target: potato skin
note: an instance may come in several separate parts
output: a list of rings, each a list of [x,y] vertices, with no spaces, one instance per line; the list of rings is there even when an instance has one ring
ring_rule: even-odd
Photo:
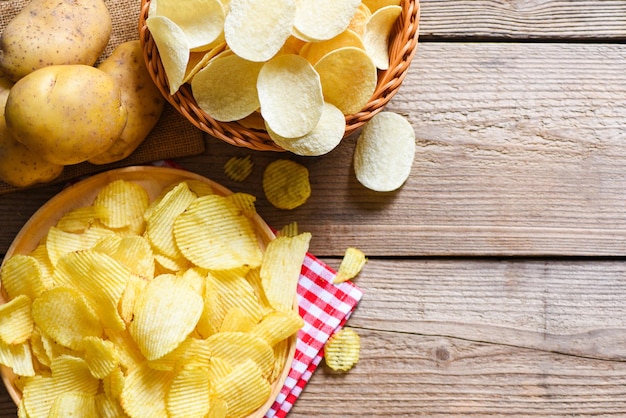
[[[93,65],[104,50],[109,40],[112,29],[112,23],[110,13],[102,0],[31,0],[18,15],[8,23],[0,39],[0,71],[4,72],[11,80],[16,81],[34,70],[45,66],[63,64],[78,64]]]
[[[121,93],[111,76],[93,67],[84,65],[56,65],[41,68],[20,79],[11,89],[5,108],[5,117],[8,128],[15,139],[46,160],[54,164],[64,165],[75,164],[85,161],[105,151],[118,139],[126,123],[127,113],[121,102]]]
[[[119,45],[108,58],[97,67],[101,70],[113,77],[121,92],[122,103],[126,108],[128,115],[127,123],[122,133],[112,146],[103,153],[88,160],[93,164],[105,164],[121,160],[130,155],[143,141],[159,120],[166,100],[154,83],[147,70],[143,56],[143,52],[139,40],[132,40]]]

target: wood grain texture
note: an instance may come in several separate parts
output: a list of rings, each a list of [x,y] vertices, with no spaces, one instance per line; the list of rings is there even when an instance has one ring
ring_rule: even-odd
[[[428,40],[438,39],[442,40],[473,39],[531,40],[604,41],[614,42],[626,39],[626,3],[621,0],[604,0],[600,1],[578,0],[560,1],[542,0],[421,0],[420,36]]]

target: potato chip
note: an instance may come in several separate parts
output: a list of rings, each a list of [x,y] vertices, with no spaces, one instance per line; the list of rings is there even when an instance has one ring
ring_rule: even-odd
[[[269,243],[264,254],[262,266],[260,272],[263,288],[266,296],[271,306],[278,310],[287,311],[292,310],[298,282],[302,265],[308,249],[311,237],[311,233],[302,233],[294,237],[278,237]]]
[[[240,307],[234,306],[228,310],[224,316],[219,332],[250,332],[257,322],[247,313]]]
[[[208,269],[222,270],[235,268],[245,265],[252,267],[260,265],[262,256],[255,231],[250,220],[227,198],[217,195],[210,195],[197,198],[174,222],[173,227],[176,242],[180,250],[185,257],[198,266]]]
[[[285,42],[278,53],[279,54],[299,54],[301,49],[306,45],[305,41],[296,37],[297,36],[290,35]]]
[[[96,408],[95,396],[76,392],[66,392],[58,395],[53,402],[49,413],[48,418],[84,417],[93,417],[100,416]]]
[[[209,375],[204,365],[191,364],[185,365],[175,374],[168,392],[166,401],[167,409],[170,418],[186,417],[203,417],[208,414],[210,407],[210,384]]]
[[[183,272],[179,279],[183,281],[197,293],[201,296],[204,296],[205,288],[205,284],[208,273],[208,271],[199,267],[191,267]]]
[[[353,159],[355,173],[359,182],[371,190],[382,192],[397,190],[409,177],[415,154],[415,134],[413,128],[405,118],[393,112],[379,112],[365,126],[358,137]]]
[[[202,69],[212,60],[223,52],[225,52],[226,44],[224,40],[222,39],[214,45],[210,47],[205,51],[190,52],[189,58],[185,72],[183,83],[189,83],[201,69]]]
[[[88,336],[83,339],[82,344],[83,353],[82,356],[86,363],[92,375],[98,379],[102,379],[110,374],[117,366],[119,362],[119,357],[115,345],[110,341],[94,336]]]
[[[189,54],[190,48],[186,37],[184,31],[169,18],[162,16],[152,16],[146,19],[146,24],[157,47],[169,85],[169,91],[172,95],[178,91],[183,82],[189,58]]]
[[[218,397],[224,400],[228,406],[228,411],[227,416],[235,418],[244,417],[262,406],[270,396],[271,388],[267,380],[263,378],[262,372],[252,360],[249,359],[236,366],[230,374],[216,382],[214,386],[214,390]]]
[[[224,167],[224,172],[228,178],[234,181],[241,182],[245,180],[251,173],[254,165],[251,159],[251,155],[248,155],[244,157],[231,157],[226,163]]]
[[[98,337],[102,335],[103,329],[95,310],[77,290],[68,287],[58,286],[46,292],[32,302],[32,316],[35,324],[46,334],[63,346],[78,350],[82,348],[82,339],[89,336]]]
[[[63,215],[56,225],[57,228],[63,231],[77,233],[83,232],[96,222],[96,220],[108,218],[109,216],[108,209],[99,205],[91,205],[74,209]]]
[[[296,11],[296,0],[268,0],[263,2],[252,0],[231,0],[229,10],[224,23],[224,32],[226,41],[230,48],[239,56],[250,61],[260,62],[267,61],[277,53],[291,34]]]
[[[191,267],[191,263],[185,258],[181,255],[175,258],[171,258],[167,256],[160,254],[154,254],[155,266],[155,276],[160,274],[171,273],[177,273],[183,271],[188,268]]]
[[[260,130],[265,130],[265,122],[258,110],[251,114],[237,121],[238,124],[249,129]]]
[[[233,121],[246,117],[258,109],[260,104],[257,89],[257,79],[263,63],[249,61],[236,55],[232,55],[224,57],[219,57],[211,61],[192,78],[191,85],[193,95],[199,107],[211,117],[219,121]]]
[[[141,351],[148,360],[154,360],[174,350],[194,329],[202,312],[203,306],[202,298],[188,286],[182,286],[183,282],[175,280],[176,276],[166,275],[160,275],[151,280],[136,301],[133,320],[130,325],[129,330]]]
[[[294,221],[284,226],[279,230],[277,235],[279,236],[283,236],[292,237],[298,235],[299,231],[299,229],[297,221]]]
[[[284,371],[285,366],[288,360],[290,352],[290,340],[286,339],[277,343],[273,346],[275,359],[274,366],[272,373],[268,376],[268,380],[271,384],[276,381]]]
[[[190,49],[201,47],[210,44],[221,34],[225,18],[225,12],[221,2],[218,0],[187,0],[183,2],[176,0],[158,0],[156,8],[156,15],[165,16],[173,21],[182,30],[186,37],[188,45]]]
[[[359,360],[360,346],[360,337],[355,331],[349,328],[342,328],[341,330],[333,334],[327,342],[324,348],[324,358],[327,365],[332,369],[338,371],[346,371],[352,368]]]
[[[206,340],[192,337],[188,337],[173,351],[159,358],[148,362],[150,367],[159,370],[174,371],[177,366],[188,364],[192,362],[197,365],[202,365],[205,369],[209,367],[214,355],[210,352],[210,347]]]
[[[95,395],[99,388],[99,380],[93,377],[85,361],[81,358],[74,356],[64,355],[53,359],[50,367],[51,371],[51,377],[56,387],[62,392],[70,391],[83,393],[89,395]]]
[[[266,341],[259,337],[250,333],[242,332],[220,332],[210,336],[206,341],[209,350],[212,354],[224,360],[233,367],[236,367],[248,359],[253,360],[260,370],[263,376],[268,376],[271,372],[274,362],[274,356],[272,348]]]
[[[279,146],[298,155],[307,156],[318,156],[326,154],[333,150],[342,140],[345,132],[346,122],[344,115],[338,108],[325,101],[321,117],[318,123],[311,131],[300,137],[294,138],[287,138],[279,136],[268,127],[267,131],[271,139]]]
[[[361,2],[360,0],[298,0],[297,5],[294,26],[300,34],[304,35],[308,39],[314,41],[320,41],[330,39],[342,32],[347,28]]]
[[[257,85],[261,113],[267,125],[277,134],[284,137],[299,137],[312,130],[317,124],[321,116],[324,102],[319,75],[305,58],[294,54],[277,55],[264,64],[259,73]]]
[[[111,398],[111,397],[104,393],[100,393],[95,396],[95,403],[99,418],[115,418],[124,417],[125,413],[115,398]]]
[[[262,182],[265,196],[270,203],[277,208],[289,210],[293,209],[305,203],[310,196],[311,192],[307,168],[293,161],[284,159],[272,161],[265,169]]]
[[[0,305],[0,340],[7,344],[17,344],[25,342],[30,338],[33,331],[34,324],[31,315],[31,299],[25,295],[19,295],[8,302]]]
[[[400,6],[401,2],[401,0],[363,0],[363,4],[367,6],[368,8],[372,13],[381,8],[387,6]]]
[[[350,247],[346,249],[345,253],[333,282],[336,284],[349,280],[357,276],[360,272],[367,261],[366,257],[362,251],[354,247]]]
[[[363,37],[363,41],[365,49],[378,69],[385,70],[389,68],[389,40],[395,23],[400,15],[402,10],[401,6],[396,6],[395,5],[382,7],[374,12],[367,23]]]
[[[279,342],[285,340],[297,332],[304,324],[303,319],[292,308],[291,310],[279,311],[275,311],[265,315],[262,319],[252,330],[252,334],[256,335],[267,341],[270,346],[274,346]]]
[[[37,246],[29,255],[34,258],[38,262],[41,269],[41,280],[45,289],[50,289],[53,285],[52,274],[54,267],[51,262],[49,257],[45,243],[42,243]]]
[[[233,193],[225,197],[234,204],[241,212],[246,217],[250,218],[256,215],[257,213],[255,205],[256,200],[256,196],[246,193],[237,192],[239,193]]]
[[[126,370],[132,370],[140,366],[145,360],[145,359],[139,348],[127,329],[121,330],[117,330],[105,329],[106,338],[114,343],[118,351],[121,366]]]
[[[371,58],[363,49],[355,47],[344,47],[332,51],[320,59],[314,66],[320,77],[323,92],[324,100],[338,107],[345,115],[357,113],[365,106],[374,93],[377,82],[377,69]]]
[[[172,372],[163,371],[152,369],[145,363],[129,371],[120,397],[120,403],[125,411],[130,417],[137,418],[143,418],[166,417],[167,413],[166,398],[173,376]]]
[[[361,2],[351,21],[348,26],[348,29],[354,32],[360,37],[364,35],[366,25],[370,18],[372,13],[368,6]]]
[[[48,287],[44,283],[43,272],[39,263],[35,258],[29,255],[20,255],[18,254],[5,260],[0,271],[0,275],[2,283],[2,287],[10,300],[23,294],[32,300],[41,294]]]
[[[142,236],[129,236],[121,239],[118,247],[112,257],[130,269],[131,273],[148,280],[153,279],[155,268],[154,255],[151,247],[148,241]]]
[[[210,184],[204,181],[192,179],[185,180],[185,182],[191,191],[199,197],[214,194],[214,191]]]
[[[211,405],[209,413],[206,418],[226,418],[228,411],[228,407],[227,402],[223,399],[221,399],[215,395],[210,395],[210,403]]]
[[[32,352],[28,342],[25,342],[17,344],[7,344],[0,340],[0,363],[12,369],[13,373],[19,376],[34,376],[35,372],[33,364]]]
[[[88,229],[83,233],[78,234],[65,232],[53,226],[49,230],[46,241],[46,247],[50,261],[54,267],[56,266],[60,258],[70,253],[89,249],[105,236],[114,234],[114,232],[105,228],[95,226]]]
[[[215,305],[217,317],[213,319],[219,327],[222,323],[227,312],[234,307],[240,307],[251,319],[255,323],[259,321],[262,315],[261,307],[253,288],[244,276],[240,275],[235,272],[227,271],[214,271],[207,276],[207,283],[212,282],[213,286],[211,287],[212,295],[212,301]],[[208,298],[204,303],[208,303]]]
[[[101,217],[102,223],[110,228],[121,228],[133,225],[137,225],[137,229],[140,234],[143,230],[143,215],[149,204],[149,197],[147,191],[140,185],[129,181],[117,180],[109,183],[100,190],[94,201],[92,207],[103,207],[107,216]]]
[[[299,54],[309,61],[314,66],[322,57],[336,49],[349,46],[365,49],[363,42],[358,34],[350,29],[346,29],[346,30],[332,38],[324,41],[306,43],[302,48]]]

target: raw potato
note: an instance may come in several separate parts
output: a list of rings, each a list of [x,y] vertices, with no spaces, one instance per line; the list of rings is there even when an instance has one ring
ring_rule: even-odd
[[[104,50],[110,38],[112,27],[111,17],[107,8],[102,0],[31,0],[17,16],[8,23],[0,39],[0,68],[11,80],[16,81],[38,68],[46,66],[62,64],[78,64],[93,65]]]
[[[87,160],[105,151],[118,139],[126,123],[127,112],[121,101],[121,92],[112,77],[99,69],[84,65],[56,65],[39,69],[22,78],[12,87],[5,109],[5,115],[7,126],[15,139],[53,164],[64,165],[76,164]]]
[[[122,160],[132,153],[143,141],[158,121],[163,109],[165,100],[148,73],[139,40],[134,40],[120,44],[114,51],[110,57],[100,64],[98,68],[113,77],[115,82],[121,90],[121,100],[127,111],[128,115],[126,125],[120,137],[105,152],[88,160],[94,164],[104,164]]]

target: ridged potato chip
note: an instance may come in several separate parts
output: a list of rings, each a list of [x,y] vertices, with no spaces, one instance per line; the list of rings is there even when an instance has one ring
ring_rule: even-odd
[[[83,232],[96,222],[97,220],[110,218],[109,217],[108,209],[103,206],[97,205],[91,205],[89,206],[77,208],[67,213],[57,222],[56,227],[65,232],[78,233]]]
[[[325,100],[339,108],[345,115],[357,113],[365,106],[375,91],[377,80],[377,69],[371,58],[363,49],[349,46],[333,50],[318,60],[314,67],[319,75]]]
[[[258,324],[253,328],[251,332],[265,340],[270,346],[274,346],[280,342],[285,340],[302,328],[304,321],[294,310],[287,310],[283,311],[273,311],[264,316]]]
[[[383,7],[374,12],[367,23],[363,37],[363,41],[365,49],[378,69],[385,70],[389,68],[389,41],[391,33],[395,23],[400,15],[402,10],[401,6],[392,5]]]
[[[358,138],[353,158],[356,177],[361,184],[374,191],[387,192],[398,189],[409,177],[413,163],[415,152],[415,133],[412,126],[404,117],[392,112],[380,112],[374,116],[362,130]]]
[[[210,407],[210,393],[211,381],[204,365],[191,364],[183,365],[176,373],[170,385],[167,395],[166,403],[169,418],[179,418],[204,417],[209,413]]]
[[[330,39],[342,32],[347,28],[362,0],[299,0],[296,4],[296,12],[294,22],[294,26],[298,32],[308,40],[313,41],[320,41]]]
[[[27,341],[32,335],[34,325],[31,313],[31,299],[25,295],[20,295],[4,304],[0,305],[0,340],[7,344],[18,344]]]
[[[173,377],[172,372],[156,370],[149,367],[147,363],[144,363],[129,371],[126,377],[120,398],[120,402],[125,412],[131,417],[138,418],[168,417],[166,401],[167,393]]]
[[[109,340],[105,340],[97,336],[88,336],[82,339],[82,356],[86,363],[92,375],[98,379],[102,379],[110,374],[116,368],[119,363],[119,356],[115,344]]]
[[[278,135],[285,137],[300,137],[313,129],[317,124],[321,116],[324,102],[320,77],[311,64],[303,57],[293,54],[278,55],[264,64],[259,73],[257,84],[261,113],[267,126]]]
[[[15,298],[21,295],[26,295],[32,300],[41,295],[47,286],[44,283],[43,272],[39,263],[35,258],[29,255],[22,255],[18,254],[10,258],[5,261],[0,272],[0,276],[2,283],[2,287],[4,291],[10,299]]]
[[[146,19],[146,24],[151,34],[158,49],[168,82],[170,95],[176,93],[184,81],[189,58],[190,47],[185,34],[183,30],[170,19],[164,16],[152,16]]]
[[[343,328],[331,336],[324,347],[324,358],[327,365],[332,369],[338,371],[345,371],[349,370],[359,361],[360,349],[360,337],[355,331],[349,328]]]
[[[274,362],[274,356],[272,347],[266,341],[259,337],[250,333],[242,332],[219,332],[206,339],[209,349],[213,356],[216,356],[226,361],[231,367],[235,367],[249,359],[253,361],[260,370],[263,376],[268,376],[271,372]]]
[[[360,272],[367,261],[366,257],[362,251],[354,247],[350,247],[346,249],[345,253],[333,282],[336,284],[349,280],[357,276]]]
[[[254,164],[253,163],[250,155],[243,157],[232,157],[225,163],[224,170],[225,173],[228,178],[234,181],[241,182],[245,180],[252,172]]]
[[[143,215],[149,204],[149,197],[145,189],[138,184],[132,182],[120,180],[116,180],[103,187],[96,197],[91,207],[97,208],[102,207],[106,216],[99,217],[103,224],[110,228],[121,228],[133,225],[139,225],[136,227],[139,234],[143,231]]]
[[[270,395],[271,390],[269,382],[264,378],[262,372],[254,361],[248,359],[234,367],[233,371],[229,374],[215,383],[214,390],[218,397],[224,400],[229,408],[226,416],[236,418],[244,417],[263,405]]]
[[[52,265],[56,266],[60,258],[70,253],[90,249],[101,239],[107,235],[115,234],[114,232],[108,229],[96,226],[92,226],[83,233],[71,233],[65,232],[55,227],[50,228],[46,238],[46,247],[49,259]]]
[[[264,172],[262,182],[264,192],[267,199],[275,208],[290,210],[302,205],[307,201],[311,193],[308,172],[307,168],[293,161],[284,159],[280,159],[272,162],[267,166]]]
[[[12,369],[13,373],[19,376],[35,376],[35,371],[33,361],[32,352],[28,342],[17,344],[7,344],[0,340],[0,363]]]
[[[84,417],[94,417],[99,415],[96,406],[95,396],[76,392],[65,392],[67,393],[62,393],[53,400],[48,417],[49,418]]]

